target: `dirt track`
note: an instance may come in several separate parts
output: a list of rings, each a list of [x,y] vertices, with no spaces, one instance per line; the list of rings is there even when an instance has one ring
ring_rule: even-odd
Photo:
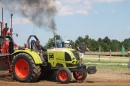
[[[40,80],[39,82],[33,83],[22,83],[14,81],[12,81],[12,79],[8,76],[4,77],[6,76],[1,76],[0,79],[0,86],[64,86],[62,85],[71,86],[105,86],[103,85],[108,86],[113,86],[111,85],[118,86],[130,86],[130,75],[128,75],[124,72],[122,71],[114,72],[111,70],[104,70],[100,71],[97,71],[97,73],[92,75],[88,75],[85,81],[81,82],[78,82],[73,79],[72,80],[69,84],[61,84],[57,82],[55,82],[44,80]],[[6,75],[8,74],[4,74],[3,73],[1,74]]]

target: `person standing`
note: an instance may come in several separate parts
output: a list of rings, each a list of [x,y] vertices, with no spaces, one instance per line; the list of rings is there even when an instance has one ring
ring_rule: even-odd
[[[130,76],[130,59],[128,62],[128,73]]]
[[[81,52],[79,54],[81,62],[83,61],[84,55],[86,50],[90,52],[91,52],[87,46],[86,47],[84,42],[82,45],[82,46],[76,48]]]
[[[128,65],[128,75],[130,75],[130,60],[129,58]],[[129,57],[130,55],[130,51],[126,51],[126,52],[128,55]]]

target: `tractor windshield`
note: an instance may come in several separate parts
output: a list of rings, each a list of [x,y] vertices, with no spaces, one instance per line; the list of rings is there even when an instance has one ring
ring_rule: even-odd
[[[6,38],[6,41],[10,41],[10,39],[8,38]]]

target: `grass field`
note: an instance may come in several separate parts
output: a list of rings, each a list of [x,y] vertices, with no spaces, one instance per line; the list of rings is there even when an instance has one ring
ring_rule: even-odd
[[[84,62],[87,66],[91,65],[95,65],[97,68],[97,70],[103,70],[101,69],[105,70],[120,71],[127,71],[128,69],[127,64],[128,66],[128,62],[130,58],[130,57],[120,56],[110,56],[112,57],[108,56],[100,56],[100,60],[99,57],[99,55],[85,55],[84,57],[83,64]]]

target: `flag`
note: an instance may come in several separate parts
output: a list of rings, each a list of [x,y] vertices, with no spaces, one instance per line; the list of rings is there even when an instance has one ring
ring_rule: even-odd
[[[125,49],[123,45],[122,46],[121,52],[123,56],[124,54],[125,56]]]

